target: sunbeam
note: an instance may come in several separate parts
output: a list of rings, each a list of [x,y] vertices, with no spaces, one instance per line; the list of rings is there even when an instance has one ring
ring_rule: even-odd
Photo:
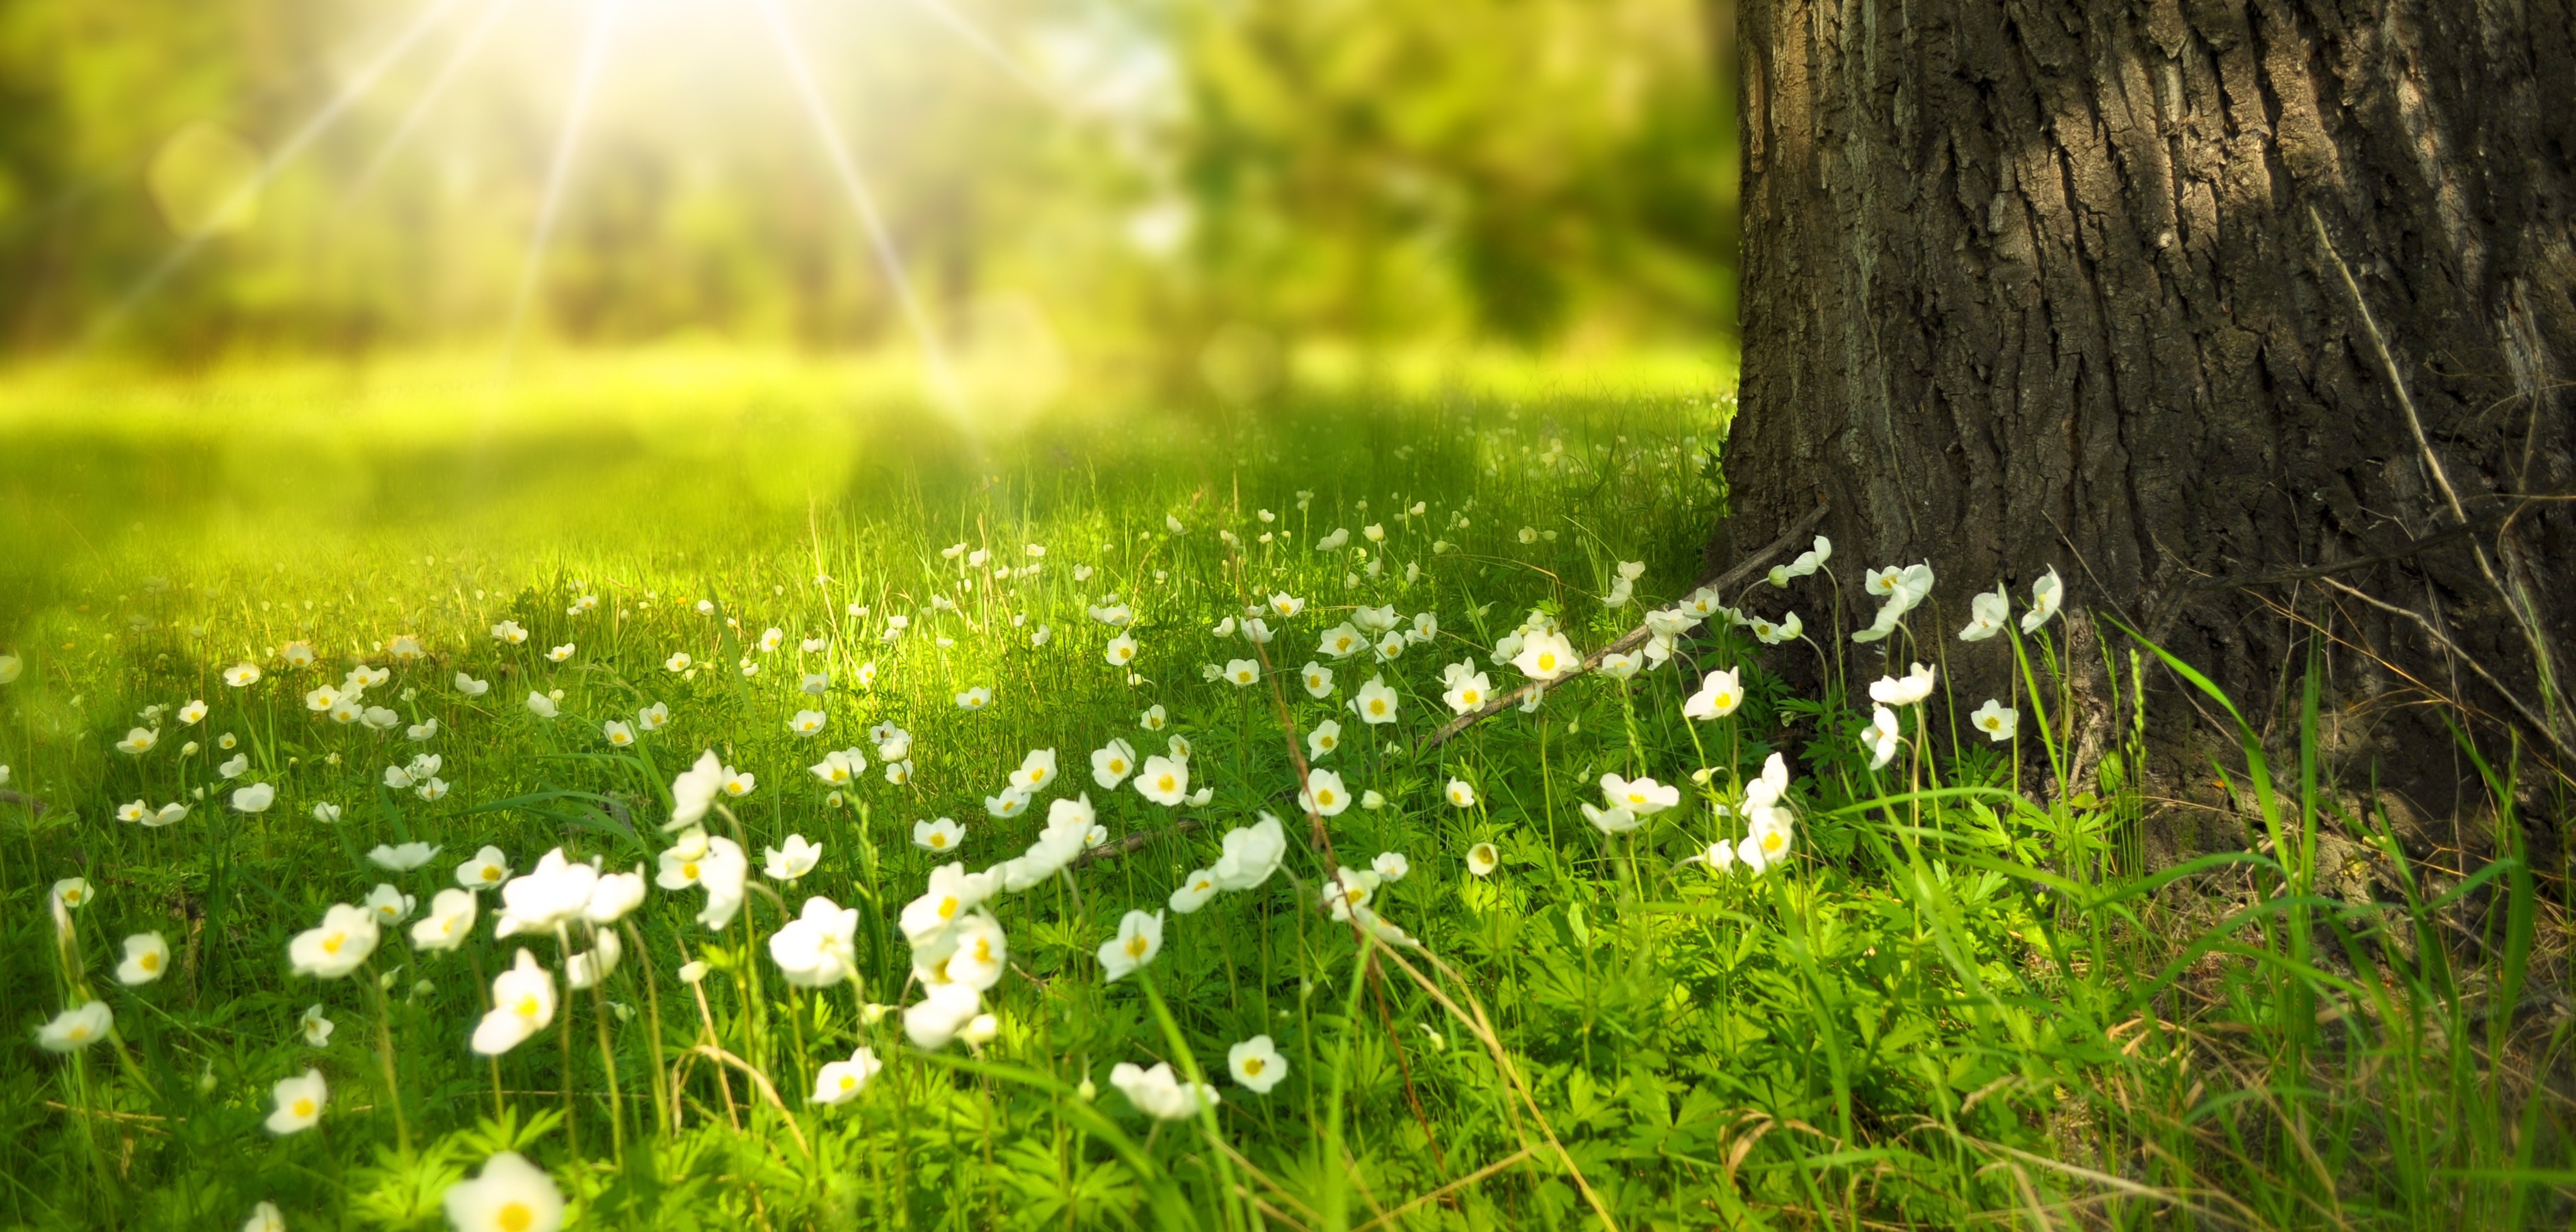
[[[206,223],[191,230],[101,317],[89,332],[86,341],[93,344],[108,335],[198,252],[218,230],[217,222],[247,205],[276,176],[413,48],[460,0],[434,0],[382,52],[353,76],[315,113],[263,161],[256,173],[230,193],[219,208],[208,214]]]
[[[461,41],[348,188],[343,201],[354,200],[364,194],[393,157],[407,142],[470,60],[503,14],[511,8],[515,0],[493,0]]]
[[[593,0],[592,11],[567,113],[550,160],[538,216],[511,305],[503,342],[502,371],[507,375],[561,210],[572,162],[605,56],[616,0]]]
[[[793,80],[802,103],[839,181],[851,199],[878,261],[920,346],[937,400],[953,414],[960,409],[958,393],[945,352],[912,288],[887,230],[835,120],[823,100],[793,34],[774,0],[758,0],[758,7]]]
[[[1048,84],[1037,77],[968,18],[943,0],[906,0],[914,7],[926,12],[985,59],[1032,93],[1061,112],[1070,110],[1062,99]]]

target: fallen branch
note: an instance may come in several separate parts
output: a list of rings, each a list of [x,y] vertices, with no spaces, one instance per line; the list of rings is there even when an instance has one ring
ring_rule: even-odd
[[[1767,566],[1770,560],[1808,536],[1828,512],[1829,504],[1821,502],[1765,546],[1740,559],[1719,575],[1696,584],[1694,590],[1713,587],[1722,591],[1741,585]],[[1426,751],[1446,742],[1474,723],[1513,707],[1540,686],[1532,681],[1479,709],[1460,716],[1428,736],[1416,751]],[[1643,624],[1587,656],[1574,669],[1548,683],[1553,688],[1575,677],[1594,671],[1608,654],[1631,652],[1649,640],[1651,630]]]
[[[1204,819],[1186,818],[1165,829],[1141,831],[1112,842],[1087,849],[1070,861],[1069,868],[1080,868],[1096,862],[1132,854],[1164,837],[1175,837],[1205,828],[1208,824]]]
[[[0,804],[18,804],[26,806],[34,819],[41,819],[49,807],[46,802],[36,797],[10,789],[0,789]]]

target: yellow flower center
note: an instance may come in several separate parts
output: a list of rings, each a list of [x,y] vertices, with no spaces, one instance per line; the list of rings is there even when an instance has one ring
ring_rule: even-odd
[[[1140,933],[1130,938],[1126,944],[1125,949],[1131,957],[1141,961],[1145,955],[1149,942],[1146,936]]]
[[[1557,658],[1552,652],[1544,652],[1537,658],[1538,665],[1543,672],[1551,672],[1555,669]]]
[[[937,913],[941,919],[952,919],[959,908],[959,900],[952,895],[943,898],[939,905]]]
[[[1049,774],[1048,770],[1042,767],[1031,770],[1031,781],[1033,785],[1042,783]]]
[[[1370,703],[1370,712],[1373,714],[1382,714],[1385,710],[1385,704],[1383,700],[1373,699]]]
[[[1159,777],[1158,782],[1159,789],[1167,792],[1176,790],[1176,782],[1173,776],[1167,774]]]
[[[540,1013],[542,1008],[539,998],[532,994],[523,994],[513,1008],[514,1014],[524,1018],[536,1018]]]
[[[495,882],[501,879],[501,871],[497,866],[487,865],[482,869],[481,879],[486,882]]]
[[[1336,798],[1333,792],[1329,789],[1320,790],[1316,795],[1317,803],[1322,806],[1330,806]]]
[[[845,1073],[840,1079],[840,1089],[846,1091],[854,1089],[859,1083],[855,1077]]]
[[[162,958],[158,952],[147,952],[139,957],[138,964],[141,969],[147,972],[156,971],[160,969]]]
[[[1721,707],[1732,705],[1733,700],[1733,693],[1721,690],[1714,695],[1714,704]]]
[[[943,832],[933,832],[929,837],[929,845],[934,849],[941,849],[945,847],[947,840],[947,835]]]
[[[1266,1067],[1265,1059],[1256,1056],[1246,1058],[1243,1064],[1243,1069],[1246,1076],[1259,1076]]]
[[[322,943],[322,948],[326,953],[336,955],[341,949],[345,943],[345,934],[334,933],[326,937]]]
[[[292,1114],[298,1118],[311,1118],[315,1112],[313,1101],[309,1098],[298,1098],[292,1106]]]
[[[684,862],[680,870],[684,878],[693,881],[699,879],[699,864],[694,861]]]
[[[534,1224],[534,1211],[526,1204],[515,1200],[503,1205],[495,1216],[496,1225],[505,1232],[525,1232]]]
[[[1127,769],[1126,763],[1121,759],[1113,758],[1109,763],[1110,770],[1115,774],[1124,774]]]
[[[1780,850],[1784,843],[1784,837],[1776,832],[1765,833],[1762,845],[1767,852],[1774,852]]]
[[[977,962],[989,964],[993,959],[989,938],[979,936],[976,940],[975,945],[974,957]]]

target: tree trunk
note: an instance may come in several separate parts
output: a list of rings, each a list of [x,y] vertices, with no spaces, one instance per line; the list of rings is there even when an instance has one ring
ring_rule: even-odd
[[[1847,633],[1876,606],[1858,590],[1860,568],[1929,561],[1941,581],[1886,655],[1947,661],[1961,708],[2010,692],[2008,641],[1958,642],[1970,594],[2008,582],[2018,605],[2052,565],[2079,606],[2151,634],[2232,690],[2260,725],[2308,626],[2332,631],[2336,696],[2362,715],[2376,748],[2429,739],[2446,793],[2456,778],[2440,724],[2396,717],[2435,692],[2456,695],[2566,759],[2572,732],[2552,681],[2576,622],[2576,507],[2516,498],[2576,489],[2570,416],[2576,353],[2576,21],[2561,0],[1742,0],[1743,362],[1741,405],[1725,455],[1734,540],[1757,543],[1826,497]],[[1760,608],[1799,607],[1812,628],[1832,609],[1822,590],[1762,591]]]

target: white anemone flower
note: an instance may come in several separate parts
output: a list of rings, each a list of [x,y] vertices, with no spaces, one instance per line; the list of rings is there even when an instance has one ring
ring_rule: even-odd
[[[567,988],[574,990],[592,989],[611,977],[622,956],[623,941],[615,930],[603,929],[595,932],[593,950],[568,955],[563,962]]]
[[[800,987],[822,988],[848,981],[856,971],[855,938],[859,915],[855,908],[844,909],[825,897],[808,897],[798,918],[785,924],[769,938],[770,953],[787,982]]]
[[[2010,618],[2008,592],[2000,585],[1993,591],[1980,593],[1972,597],[1971,604],[1972,611],[1969,623],[1959,631],[1958,637],[1960,641],[1971,642],[1984,640],[2002,632]]]
[[[477,1178],[452,1184],[443,1198],[444,1210],[456,1232],[558,1232],[564,1220],[565,1200],[550,1176],[513,1150],[492,1155]]]
[[[558,717],[559,711],[554,700],[546,694],[532,690],[528,693],[525,703],[528,710],[538,718],[549,720]]]
[[[1110,1080],[1112,1086],[1121,1091],[1137,1109],[1158,1120],[1181,1121],[1198,1115],[1202,1109],[1222,1102],[1216,1090],[1204,1083],[1190,1083],[1177,1078],[1169,1062],[1159,1063],[1150,1069],[1143,1069],[1131,1063],[1122,1062],[1113,1068]]]
[[[514,620],[505,620],[492,626],[490,632],[494,640],[511,645],[523,644],[529,634]]]
[[[986,687],[977,686],[955,694],[954,700],[958,708],[971,712],[984,710],[991,705],[993,698],[992,690]]]
[[[1014,786],[1005,788],[1000,794],[984,798],[984,804],[989,815],[997,819],[1007,819],[1024,813],[1031,802],[1030,794]]]
[[[38,1029],[38,1044],[47,1051],[58,1053],[70,1053],[87,1047],[107,1037],[113,1025],[113,1012],[106,1002],[93,1000],[79,1007],[62,1012]]]
[[[1372,860],[1371,869],[1385,882],[1391,883],[1401,880],[1410,873],[1409,859],[1400,852],[1383,852]]]
[[[1605,773],[1599,782],[1606,804],[1625,809],[1639,817],[1650,816],[1676,806],[1680,799],[1679,787],[1660,784],[1649,776],[1626,780],[1613,773]]]
[[[117,750],[132,756],[138,756],[151,750],[158,742],[159,734],[156,730],[140,727],[131,728],[126,737],[114,744]]]
[[[855,1098],[882,1068],[882,1063],[871,1047],[859,1046],[847,1060],[828,1062],[817,1071],[815,1088],[810,1103],[827,1106],[835,1106]]]
[[[725,772],[722,762],[713,750],[704,751],[691,768],[675,776],[672,784],[673,814],[662,828],[667,831],[697,824],[703,819],[724,786]]]
[[[933,820],[916,821],[911,836],[915,845],[935,853],[944,853],[954,850],[963,840],[966,831],[961,824],[946,816]]]
[[[1598,671],[1614,680],[1624,681],[1634,676],[1644,663],[1638,656],[1622,652],[1609,652],[1602,657]]]
[[[471,934],[478,912],[478,903],[474,894],[464,889],[444,889],[434,896],[429,911],[412,925],[411,936],[415,949],[432,952],[451,951],[459,947]]]
[[[1167,807],[1178,807],[1187,798],[1189,783],[1189,770],[1186,762],[1159,755],[1148,757],[1133,782],[1139,793],[1154,803]]]
[[[1023,762],[1010,776],[1012,786],[1024,792],[1034,793],[1052,782],[1058,771],[1058,757],[1055,748],[1033,750],[1025,755]]]
[[[166,827],[185,819],[191,811],[191,806],[185,803],[175,801],[163,805],[151,815],[141,820],[141,824],[150,828]]]
[[[1737,858],[1755,875],[1760,875],[1785,858],[1791,845],[1791,829],[1785,824],[1774,821],[1757,821],[1736,847]]]
[[[281,1210],[271,1201],[263,1200],[255,1204],[251,1214],[242,1226],[240,1232],[288,1232]]]
[[[2006,743],[2013,740],[2017,731],[2018,713],[2014,708],[2003,706],[1998,699],[1989,698],[1970,715],[1972,726],[1985,733],[1993,743]]]
[[[2043,626],[2062,609],[2063,597],[2063,584],[2056,570],[2052,566],[2045,575],[2033,584],[2032,608],[2021,618],[2021,628],[2024,633],[2031,633]]]
[[[1606,834],[1623,833],[1633,831],[1643,824],[1643,819],[1624,807],[1598,808],[1588,802],[1581,802],[1580,809],[1586,820]]]
[[[1115,790],[1135,771],[1136,755],[1132,746],[1124,739],[1112,739],[1107,746],[1092,753],[1091,760],[1094,782],[1107,790]]]
[[[58,903],[66,909],[76,910],[86,905],[92,896],[92,888],[85,878],[76,876],[61,879],[53,883],[50,892],[50,901]]]
[[[421,841],[414,841],[396,845],[379,844],[368,853],[369,860],[378,866],[397,873],[415,870],[435,858],[441,848]]]
[[[1329,755],[1337,749],[1342,733],[1341,726],[1337,720],[1328,719],[1320,721],[1308,734],[1307,745],[1310,759],[1319,759]]]
[[[944,1047],[981,1012],[980,994],[970,986],[951,983],[928,986],[924,1001],[904,1009],[904,1024],[907,1037],[916,1047],[931,1051]]]
[[[1918,704],[1928,697],[1934,687],[1935,673],[1934,668],[1915,662],[1903,677],[1883,677],[1870,686],[1869,693],[1873,701],[1883,706],[1900,707]]]
[[[124,958],[115,971],[118,982],[128,986],[137,986],[157,981],[166,973],[169,957],[169,946],[160,932],[148,932],[129,936],[123,940]]]
[[[479,697],[488,693],[491,686],[488,681],[477,679],[463,672],[458,672],[453,679],[453,686],[459,694],[469,697]]]
[[[602,927],[614,924],[641,905],[646,895],[646,883],[640,863],[630,872],[601,875],[582,912],[583,918],[595,926]]]
[[[1334,817],[1347,810],[1352,801],[1352,795],[1336,772],[1318,769],[1309,771],[1306,788],[1299,793],[1299,805],[1323,817]]]
[[[813,870],[819,861],[823,851],[822,847],[807,840],[800,834],[791,833],[781,847],[764,849],[764,875],[773,880],[792,883]]]
[[[1177,914],[1193,914],[1213,898],[1218,889],[1212,870],[1203,868],[1194,870],[1184,879],[1182,885],[1171,893],[1168,899],[1168,907]]]
[[[1262,1034],[1232,1046],[1228,1054],[1228,1070],[1236,1082],[1257,1094],[1267,1095],[1286,1076],[1289,1068],[1288,1060],[1279,1053],[1271,1036]]]
[[[549,850],[528,873],[505,882],[501,890],[502,902],[495,928],[495,937],[506,937],[523,933],[550,934],[578,920],[598,889],[599,871],[588,863],[570,860],[559,847]]]
[[[1232,829],[1221,839],[1221,856],[1209,871],[1218,889],[1236,891],[1252,889],[1265,882],[1282,863],[1287,845],[1283,826],[1278,818],[1265,811],[1254,826]]]
[[[375,913],[380,927],[392,927],[408,917],[416,901],[414,897],[401,892],[399,888],[387,883],[379,883],[364,901],[364,905]]]
[[[1158,703],[1140,714],[1140,725],[1144,730],[1161,732],[1168,725],[1168,717],[1165,707]]]
[[[322,802],[315,805],[312,811],[312,815],[316,821],[326,824],[335,824],[341,819],[343,812],[342,807],[334,803]]]
[[[1318,653],[1336,660],[1346,659],[1366,648],[1371,643],[1352,623],[1345,622],[1325,631],[1320,638]]]
[[[1863,747],[1871,756],[1870,768],[1874,770],[1882,768],[1893,758],[1902,740],[1898,718],[1894,711],[1885,706],[1879,706],[1874,711],[1871,724],[1861,732],[1859,739]]]
[[[1311,661],[1301,669],[1301,683],[1310,696],[1319,699],[1329,696],[1332,690],[1333,674],[1331,669]]]
[[[1543,682],[1553,681],[1575,670],[1580,664],[1580,657],[1570,642],[1561,634],[1551,629],[1532,632],[1523,638],[1519,651],[1510,660],[1511,664],[1532,680]]]
[[[1445,797],[1451,805],[1460,808],[1470,808],[1476,804],[1478,797],[1472,785],[1464,780],[1453,778],[1448,783],[1444,791]]]
[[[1470,846],[1466,854],[1465,863],[1468,873],[1479,878],[1490,876],[1500,865],[1500,854],[1495,845],[1489,842],[1479,842]]]
[[[1097,955],[1109,982],[1115,982],[1153,960],[1162,947],[1164,914],[1160,912],[1149,914],[1139,910],[1130,910],[1123,916],[1116,936],[1098,946]]]
[[[493,1007],[479,1022],[469,1042],[474,1053],[495,1057],[511,1050],[551,1024],[556,1008],[556,991],[551,973],[541,966],[528,949],[519,948],[513,966],[495,977],[492,987]]]
[[[318,1122],[328,1098],[328,1090],[325,1078],[318,1069],[308,1067],[303,1075],[280,1080],[271,1088],[275,1106],[264,1125],[270,1133],[282,1136],[310,1128]]]
[[[641,709],[638,714],[638,728],[645,732],[654,732],[662,730],[669,723],[669,710],[667,703],[657,702],[652,705]]]
[[[331,980],[347,976],[370,958],[380,938],[376,914],[363,907],[337,903],[328,909],[319,926],[298,934],[290,941],[289,954],[293,973]]]
[[[1111,666],[1124,667],[1133,663],[1139,651],[1139,643],[1132,634],[1122,633],[1105,643],[1103,654],[1104,660]]]
[[[1487,674],[1470,670],[1456,673],[1449,679],[1449,687],[1443,695],[1443,700],[1456,714],[1465,715],[1479,710],[1491,701],[1491,683]],[[1472,667],[1472,663],[1461,663],[1452,667]]]
[[[740,798],[750,795],[756,788],[756,776],[749,772],[740,770],[727,766],[720,789],[727,797]]]
[[[1395,690],[1385,683],[1382,675],[1373,675],[1357,692],[1351,704],[1353,711],[1368,725],[1380,725],[1395,722],[1399,709],[1399,698]]]
[[[1248,686],[1258,682],[1261,677],[1260,667],[1257,661],[1250,659],[1235,659],[1227,662],[1222,669],[1222,678],[1239,687]]]
[[[1741,705],[1745,697],[1740,682],[1740,668],[1709,672],[1704,678],[1700,689],[1684,702],[1682,713],[1687,719],[1707,721],[1732,715]]]
[[[824,712],[817,710],[799,710],[789,719],[787,725],[790,732],[800,738],[809,738],[819,735],[825,730],[828,721]]]
[[[246,662],[241,662],[225,670],[222,678],[228,686],[236,688],[245,688],[262,678],[262,670],[256,665]]]

